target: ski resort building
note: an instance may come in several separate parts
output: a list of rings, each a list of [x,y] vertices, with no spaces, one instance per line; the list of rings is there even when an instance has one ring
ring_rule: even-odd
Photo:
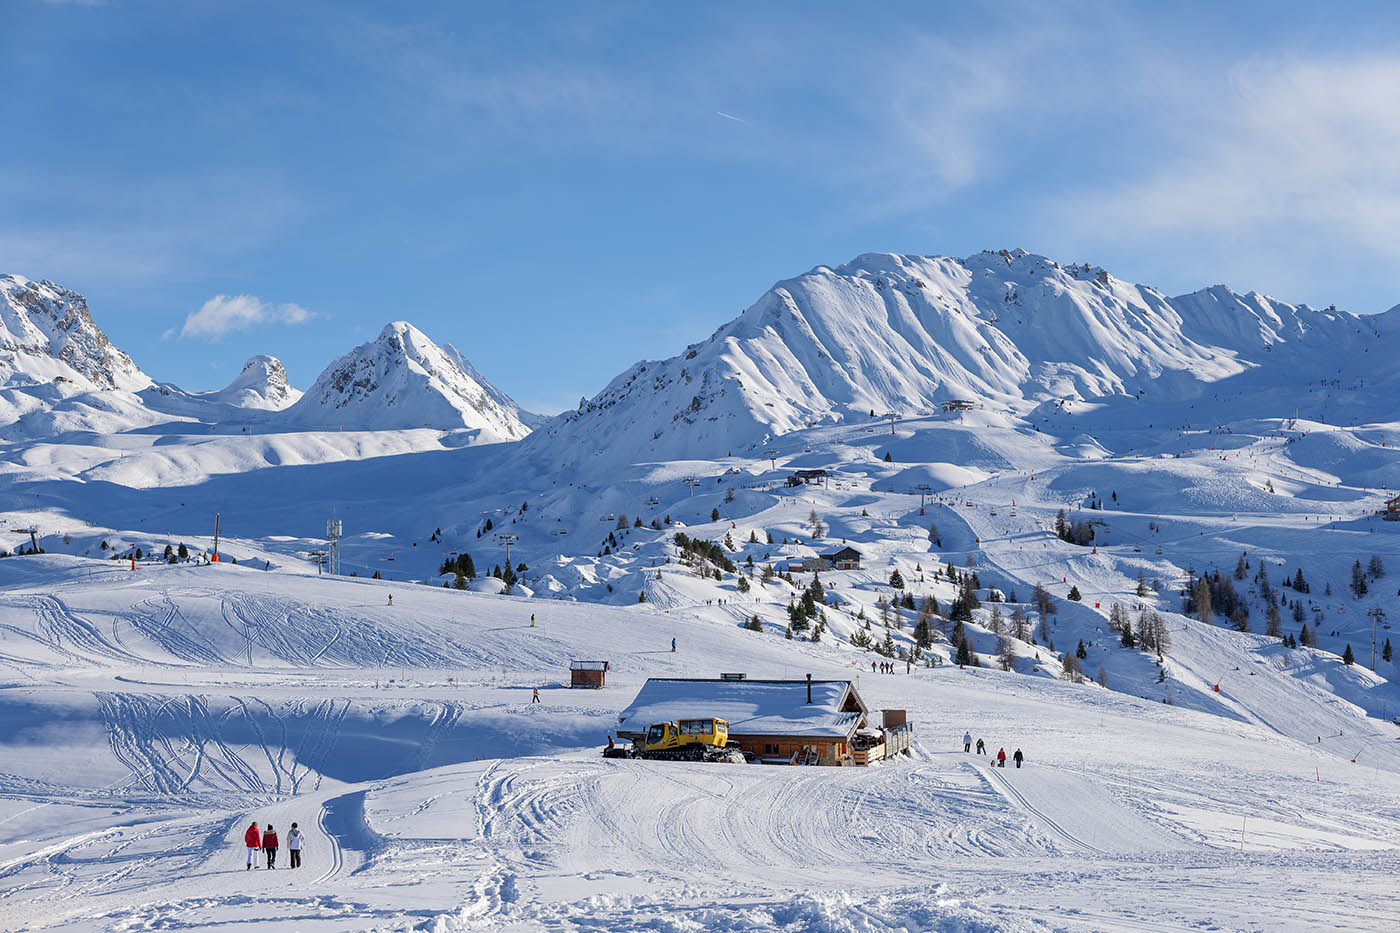
[[[849,545],[834,552],[820,555],[821,559],[827,562],[830,567],[839,570],[860,570],[861,553]]]
[[[1391,521],[1400,520],[1400,494],[1386,501],[1385,508],[1384,518]]]
[[[729,675],[723,679],[649,678],[635,699],[620,715],[617,736],[640,744],[651,724],[706,717],[724,718],[729,724],[729,736],[751,760],[775,764],[853,765],[856,733],[866,725],[869,711],[850,680],[748,680]]]

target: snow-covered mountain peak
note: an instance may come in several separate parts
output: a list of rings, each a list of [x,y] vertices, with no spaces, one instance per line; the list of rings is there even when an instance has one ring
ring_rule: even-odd
[[[525,436],[534,417],[484,379],[455,347],[437,345],[421,331],[403,320],[388,323],[375,338],[329,364],[298,402],[287,409],[286,417],[300,423],[375,429],[422,427],[479,429],[487,440],[514,440]]]
[[[117,389],[137,391],[151,385],[152,380],[94,324],[83,296],[49,281],[35,282],[18,275],[10,274],[0,276],[0,384],[18,380],[37,383],[66,381],[81,389]]]
[[[1386,356],[1367,349],[1378,328],[1347,312],[1290,305],[1254,292],[1240,294],[1222,286],[1171,299],[1155,288],[1125,281],[1090,263],[1063,263],[1019,249],[981,252],[965,258],[868,253],[836,267],[822,266],[776,284],[745,312],[675,358],[636,363],[595,396],[538,431],[531,444],[551,443],[550,455],[572,463],[601,436],[611,439],[604,459],[659,460],[715,455],[764,443],[766,438],[822,423],[869,417],[869,412],[931,413],[951,399],[967,399],[1020,415],[1068,400],[1141,396],[1168,375],[1183,393],[1262,368],[1277,368],[1287,385],[1328,370],[1323,361],[1340,354],[1378,368]]]
[[[271,410],[281,410],[295,403],[302,396],[301,392],[290,385],[287,373],[281,361],[273,356],[260,354],[249,359],[244,365],[239,375],[225,388],[214,394],[218,400],[238,407]]]

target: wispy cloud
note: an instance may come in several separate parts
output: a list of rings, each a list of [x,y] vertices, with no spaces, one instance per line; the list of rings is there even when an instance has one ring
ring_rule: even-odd
[[[1154,158],[1138,170],[1086,190],[1082,186],[1044,199],[1046,224],[1090,242],[1129,242],[1182,255],[1202,273],[1256,275],[1272,289],[1305,288],[1357,264],[1400,260],[1400,160],[1400,56],[1353,56],[1343,60],[1257,57],[1222,74],[1184,83],[1154,101],[1157,116],[1139,129]]]
[[[215,341],[232,332],[246,330],[269,324],[302,324],[316,316],[300,305],[293,303],[270,304],[248,294],[231,296],[219,294],[208,300],[196,311],[188,315],[179,333],[181,340],[187,337]]]
[[[715,111],[716,115],[728,120],[744,125],[748,125],[748,121],[723,111]]]

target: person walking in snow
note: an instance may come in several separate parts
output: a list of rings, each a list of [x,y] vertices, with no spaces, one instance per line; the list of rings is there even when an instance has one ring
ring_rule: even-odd
[[[532,699],[532,704],[541,702],[538,690],[538,688],[533,688]]]
[[[301,867],[301,854],[303,835],[299,829],[297,823],[293,821],[288,837],[289,867],[295,869]]]
[[[986,753],[984,740],[982,738],[978,738],[976,744],[976,750],[978,755],[985,755]]]
[[[266,856],[266,867],[269,869],[275,869],[275,862],[278,846],[278,837],[273,827],[270,823],[262,835],[262,840],[263,850]]]
[[[530,617],[530,627],[535,627],[536,625],[535,615],[532,613]]]
[[[1004,768],[1007,756],[1003,747],[999,751],[997,758],[997,767]]]
[[[1018,770],[1021,767],[1024,757],[1022,752],[1018,747],[1013,756],[1015,762],[1015,766]]]
[[[674,636],[671,642],[671,649],[672,653],[675,653],[677,649],[677,641]]]
[[[247,866],[245,870],[250,870],[258,866],[257,861],[262,845],[258,823],[254,820],[245,832],[244,841],[247,848]]]
[[[965,753],[971,752],[972,742],[972,737],[970,736],[970,732],[965,732],[963,739]]]

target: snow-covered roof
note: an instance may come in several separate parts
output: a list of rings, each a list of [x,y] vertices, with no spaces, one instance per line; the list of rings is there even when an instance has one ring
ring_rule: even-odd
[[[746,735],[849,738],[868,710],[849,680],[815,680],[811,682],[811,704],[807,703],[807,680],[722,680],[651,678],[646,682],[632,704],[619,715],[618,734],[643,735],[650,724],[688,718],[715,717],[728,721],[731,736]]]

